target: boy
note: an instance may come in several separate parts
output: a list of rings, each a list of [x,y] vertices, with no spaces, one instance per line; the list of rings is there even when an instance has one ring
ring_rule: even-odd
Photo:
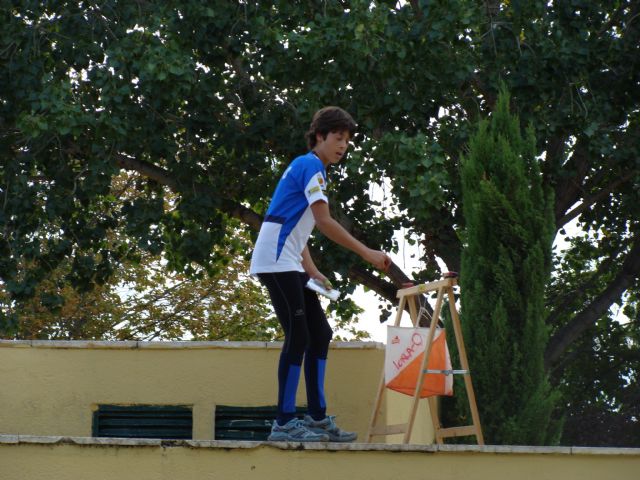
[[[327,416],[324,392],[324,378],[328,349],[332,333],[316,293],[304,287],[310,277],[330,287],[328,279],[318,270],[309,253],[306,243],[315,225],[327,237],[338,244],[355,252],[378,269],[386,270],[392,261],[385,253],[370,249],[352,236],[330,216],[326,194],[326,167],[339,162],[346,152],[356,126],[351,116],[339,107],[326,107],[315,113],[306,137],[310,152],[295,159],[283,174],[277,186],[257,239],[251,262],[250,273],[258,277],[267,289],[276,314],[285,334],[285,339],[278,366],[278,413],[269,437],[269,441],[329,441],[348,442],[356,439],[356,433],[342,431],[337,427],[333,416]],[[308,413],[302,421],[295,418],[295,399],[303,358],[308,402]]]

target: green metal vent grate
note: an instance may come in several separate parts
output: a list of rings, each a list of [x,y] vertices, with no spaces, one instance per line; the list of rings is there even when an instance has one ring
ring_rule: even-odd
[[[225,406],[217,405],[215,412],[215,440],[238,440],[261,441],[267,440],[273,422],[277,414],[277,406],[243,407]],[[297,408],[297,417],[302,418],[307,408]]]
[[[172,406],[138,405],[132,406],[100,405],[93,415],[93,437],[147,438],[172,439],[192,439],[193,415],[191,406]]]

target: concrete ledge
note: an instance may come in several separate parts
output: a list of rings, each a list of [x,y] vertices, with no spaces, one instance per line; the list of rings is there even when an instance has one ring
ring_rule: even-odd
[[[275,342],[274,343],[253,341],[249,342],[226,342],[222,341],[210,342],[188,341],[161,341],[155,342],[133,341],[102,341],[80,340],[59,341],[39,340],[0,340],[0,348],[28,348],[51,349],[112,349],[119,350],[142,349],[156,350],[177,349],[232,349],[247,348],[252,349],[281,348],[281,343]]]
[[[609,456],[614,455],[635,456],[640,457],[640,448],[565,447],[536,446],[456,445],[413,445],[374,443],[331,443],[271,442],[229,441],[140,439],[120,438],[9,435],[0,435],[0,444],[24,445],[68,445],[118,447],[151,447],[179,448],[218,449],[251,449],[267,446],[282,450],[337,451],[383,451],[387,452],[460,453],[558,455],[582,455]]]
[[[563,447],[484,446],[468,445],[423,445],[277,443],[261,442],[142,440],[136,439],[20,436],[0,435],[0,478],[15,480],[87,480],[147,480],[170,479],[190,480],[217,479],[254,480],[260,478],[286,480],[325,480],[329,478],[356,480],[513,480],[533,480],[561,478],[567,480],[632,479],[640,470],[640,449],[594,449]]]
[[[138,341],[102,341],[80,340],[61,341],[37,340],[0,340],[0,348],[37,348],[60,349],[116,349],[120,350],[137,349],[158,350],[183,349],[282,349],[282,342],[270,342],[248,341],[237,342],[215,341],[156,341],[152,342]],[[334,342],[330,344],[330,349],[353,349],[357,350],[384,349],[384,344],[379,342]]]

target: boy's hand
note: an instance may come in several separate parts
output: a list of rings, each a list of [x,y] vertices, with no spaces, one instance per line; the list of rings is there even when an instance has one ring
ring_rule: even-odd
[[[392,262],[391,258],[383,252],[370,249],[367,253],[363,258],[368,262],[378,269],[386,272],[389,268]]]
[[[311,277],[319,281],[326,289],[331,290],[333,289],[333,285],[331,283],[322,273],[318,272]]]

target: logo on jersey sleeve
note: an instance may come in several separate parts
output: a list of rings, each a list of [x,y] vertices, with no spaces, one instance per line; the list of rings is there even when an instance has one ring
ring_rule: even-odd
[[[326,182],[320,172],[318,172],[312,177],[307,186],[306,193],[307,197],[311,196],[318,193],[323,194],[326,189]]]

